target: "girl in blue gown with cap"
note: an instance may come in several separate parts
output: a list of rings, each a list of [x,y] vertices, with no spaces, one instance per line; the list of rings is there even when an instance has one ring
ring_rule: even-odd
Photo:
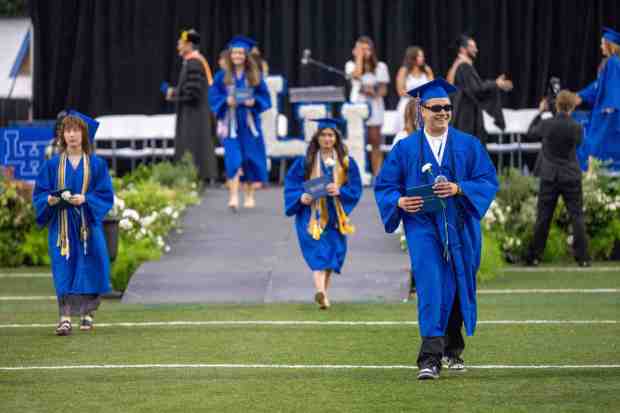
[[[61,125],[61,152],[44,163],[36,180],[33,197],[37,223],[41,226],[47,226],[49,231],[48,244],[54,284],[59,305],[60,321],[56,329],[56,335],[68,335],[72,332],[71,315],[80,314],[80,330],[89,330],[93,329],[93,316],[100,303],[100,295],[110,291],[109,275],[110,269],[108,252],[102,226],[103,219],[113,205],[114,194],[106,161],[91,153],[88,128],[81,115],[74,112],[64,118]]]
[[[596,80],[578,93],[580,99],[579,103],[584,102],[592,107],[583,145],[578,152],[582,169],[586,167],[589,156],[605,161],[611,160],[610,169],[620,170],[620,33],[605,27],[601,41],[601,50],[606,59],[602,65]]]
[[[353,233],[355,229],[348,218],[362,196],[362,188],[359,170],[353,158],[349,157],[339,127],[341,120],[325,118],[316,120],[319,124],[318,131],[314,134],[307,150],[306,156],[295,161],[286,176],[284,191],[286,216],[295,216],[295,225],[301,252],[307,264],[313,272],[316,291],[315,300],[321,309],[327,309],[330,305],[328,294],[332,272],[340,273],[346,256],[347,248],[346,236]],[[316,199],[304,191],[304,182],[328,175],[331,182],[326,186],[327,196]]]
[[[225,55],[226,69],[218,72],[209,91],[209,102],[212,110],[224,128],[222,143],[225,150],[225,166],[229,192],[229,207],[236,211],[239,205],[238,193],[241,182],[243,186],[245,208],[255,208],[254,192],[256,187],[268,180],[266,151],[261,129],[260,114],[271,107],[270,96],[260,71],[254,60],[250,58],[250,51],[256,42],[246,37],[236,35],[229,44],[229,53]]]
[[[485,149],[477,138],[449,127],[452,109],[448,94],[457,90],[443,79],[439,78],[407,93],[419,99],[424,128],[397,143],[390,152],[376,181],[375,196],[386,232],[393,232],[403,221],[418,298],[418,318],[422,342],[418,358],[418,379],[434,379],[439,377],[442,357],[447,356],[449,369],[463,370],[464,366],[461,355],[465,345],[461,332],[463,323],[468,336],[474,333],[477,318],[476,299],[476,276],[479,266],[482,246],[480,224],[498,189],[498,182],[495,169]],[[445,202],[445,209],[433,212],[423,212],[424,201],[421,197],[406,195],[410,187],[432,184],[434,193]]]

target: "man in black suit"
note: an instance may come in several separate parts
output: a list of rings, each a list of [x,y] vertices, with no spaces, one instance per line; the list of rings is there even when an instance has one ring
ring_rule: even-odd
[[[557,113],[553,118],[543,120],[532,130],[532,134],[542,139],[542,150],[535,169],[535,173],[540,179],[540,187],[538,196],[537,217],[533,239],[529,249],[528,261],[529,265],[536,265],[545,248],[551,222],[559,196],[562,195],[572,222],[575,258],[580,266],[589,266],[589,260],[583,212],[583,198],[581,176],[581,170],[577,159],[576,148],[580,145],[583,138],[583,131],[581,126],[574,120],[570,116],[576,105],[577,101],[576,95],[566,90],[559,92],[555,102]]]

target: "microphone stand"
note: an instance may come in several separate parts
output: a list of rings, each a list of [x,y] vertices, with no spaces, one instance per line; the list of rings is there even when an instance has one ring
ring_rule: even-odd
[[[317,60],[316,60],[311,57],[307,57],[302,59],[302,65],[304,66],[310,64],[318,67],[329,72],[334,73],[342,77],[343,79],[348,80],[348,76],[345,73],[345,72],[334,67]]]

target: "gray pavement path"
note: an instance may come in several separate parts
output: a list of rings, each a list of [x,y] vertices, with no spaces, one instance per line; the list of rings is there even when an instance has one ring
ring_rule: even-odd
[[[144,263],[134,275],[123,297],[124,303],[243,303],[310,302],[314,296],[312,275],[302,258],[295,232],[293,218],[284,217],[282,188],[276,187],[257,192],[257,207],[252,210],[242,210],[237,214],[231,213],[226,206],[228,193],[223,189],[208,190],[200,205],[190,208],[183,219],[182,234],[173,234],[169,241],[172,249],[158,261]],[[331,302],[397,302],[406,298],[408,291],[408,258],[400,249],[395,235],[385,233],[380,222],[372,191],[367,189],[352,216],[357,232],[349,238],[348,253],[342,274],[334,277],[330,291]]]

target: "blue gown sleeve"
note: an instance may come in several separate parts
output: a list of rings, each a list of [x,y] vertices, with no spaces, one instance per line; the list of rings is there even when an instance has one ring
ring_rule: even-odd
[[[218,119],[223,119],[225,115],[228,108],[227,99],[228,95],[228,91],[224,82],[224,78],[225,72],[221,70],[216,73],[213,83],[208,91],[208,98],[210,107],[212,111]]]
[[[304,157],[297,159],[290,168],[285,179],[284,188],[285,214],[288,216],[293,216],[300,212],[305,206],[299,201],[304,191],[303,185],[304,181]]]
[[[254,94],[255,103],[253,107],[252,106],[252,111],[257,115],[271,108],[271,98],[266,84],[262,78],[259,84],[255,87]]]
[[[347,183],[340,188],[340,195],[339,197],[344,210],[347,215],[351,213],[361,198],[362,194],[362,187],[359,169],[353,158],[349,157],[349,165],[347,177]]]
[[[607,109],[615,109],[616,111],[620,110],[620,57],[612,56],[607,61],[599,77],[599,87],[602,97],[599,102],[595,102],[598,106],[596,109],[600,111]]]
[[[582,101],[590,106],[594,105],[597,93],[597,87],[598,79],[591,82],[588,86],[577,93],[581,97]]]
[[[401,146],[402,141],[399,141],[393,148],[385,161],[379,174],[376,179],[374,190],[375,194],[375,199],[377,203],[382,221],[386,232],[391,233],[397,229],[402,218],[401,210],[398,206],[398,200],[405,192],[405,178],[404,169],[400,157]]]
[[[488,154],[479,141],[473,141],[473,153],[470,154],[468,162],[468,179],[457,182],[464,195],[457,197],[457,201],[461,203],[466,212],[478,220],[482,219],[493,200],[499,188],[499,184],[495,168]]]
[[[33,204],[36,216],[36,221],[39,226],[46,226],[51,219],[57,207],[53,207],[49,205],[47,200],[50,193],[56,189],[55,181],[52,162],[48,160],[42,166],[36,179],[33,194]]]
[[[89,189],[85,195],[86,201],[84,205],[90,223],[101,223],[106,215],[113,206],[114,200],[114,196],[111,178],[108,169],[107,164],[105,160],[95,156],[91,156],[91,167],[92,179],[89,185]]]

